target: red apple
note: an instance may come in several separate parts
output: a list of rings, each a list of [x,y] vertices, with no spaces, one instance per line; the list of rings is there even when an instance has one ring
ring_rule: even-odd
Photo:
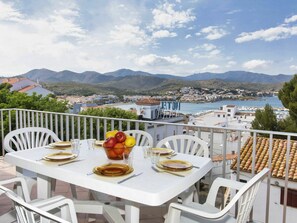
[[[115,134],[115,137],[118,143],[119,141],[120,143],[125,141],[126,139],[126,134],[123,132],[120,131]]]
[[[116,138],[115,137],[112,137],[108,138],[104,141],[103,146],[105,148],[113,148],[114,146],[117,142]]]

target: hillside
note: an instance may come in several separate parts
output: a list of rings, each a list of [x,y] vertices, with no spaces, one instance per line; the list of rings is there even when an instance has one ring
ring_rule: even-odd
[[[93,71],[87,71],[82,73],[78,73],[66,70],[64,71],[57,72],[45,69],[36,69],[28,72],[22,75],[35,81],[46,82],[52,82],[50,83],[59,82],[70,82],[68,81],[83,83],[102,83],[112,81],[118,81],[118,78],[123,77],[121,78],[131,76],[153,77],[157,78],[188,81],[217,80],[221,80],[231,82],[258,83],[281,83],[289,81],[292,77],[292,75],[285,75],[281,74],[277,75],[271,75],[255,73],[243,71],[230,71],[223,73],[202,73],[189,75],[184,77],[166,74],[151,74],[146,72],[140,71],[135,71],[127,69],[121,69],[113,72],[103,73],[103,74]]]

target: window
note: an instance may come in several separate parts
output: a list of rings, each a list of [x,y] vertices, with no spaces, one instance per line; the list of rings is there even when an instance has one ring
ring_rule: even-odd
[[[227,112],[231,112],[231,109],[227,109]]]
[[[219,117],[220,117],[219,113],[218,116]]]
[[[287,205],[288,206],[297,208],[297,190],[290,189],[288,188]],[[283,206],[284,203],[284,197],[285,191],[284,187],[281,187],[281,191],[280,202]]]

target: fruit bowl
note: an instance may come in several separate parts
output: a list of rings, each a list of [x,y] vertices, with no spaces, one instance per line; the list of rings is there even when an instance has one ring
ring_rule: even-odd
[[[135,145],[136,142],[134,137],[127,135],[123,132],[113,130],[115,131],[110,131],[106,133],[106,139],[103,144],[103,147],[108,158],[108,159],[115,160],[121,160],[123,159],[123,155],[127,158]]]

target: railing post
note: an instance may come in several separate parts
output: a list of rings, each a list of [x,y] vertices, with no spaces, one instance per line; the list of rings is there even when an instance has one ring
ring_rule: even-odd
[[[270,199],[270,190],[271,184],[270,186],[271,180],[271,172],[268,174],[267,181],[267,187],[266,204],[266,210],[265,219],[265,223],[269,223],[269,215]],[[270,134],[269,140],[269,144],[268,159],[268,168],[271,170],[272,162],[271,164],[272,156],[273,140],[273,134]]]
[[[290,151],[291,139],[290,135],[288,135],[287,140],[286,160],[285,177],[285,184],[284,195],[283,212],[283,223],[286,223],[287,204],[288,190],[288,180],[289,164],[289,159]]]

